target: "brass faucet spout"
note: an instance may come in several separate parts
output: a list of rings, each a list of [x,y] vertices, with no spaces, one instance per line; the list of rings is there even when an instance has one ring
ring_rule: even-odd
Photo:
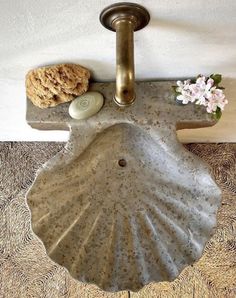
[[[108,29],[116,32],[116,89],[114,97],[114,101],[120,106],[122,107],[130,105],[135,101],[135,80],[134,57],[134,40],[133,36],[135,31],[139,30],[146,26],[150,20],[150,16],[147,10],[143,7],[137,4],[123,2],[125,3],[116,3],[104,9],[100,15],[100,22]]]
[[[135,99],[134,82],[135,84],[134,63],[134,45],[133,36],[135,25],[133,21],[128,18],[122,18],[114,21],[114,27],[116,31],[116,92],[114,98],[115,102],[120,106],[125,106],[129,105],[133,103]]]

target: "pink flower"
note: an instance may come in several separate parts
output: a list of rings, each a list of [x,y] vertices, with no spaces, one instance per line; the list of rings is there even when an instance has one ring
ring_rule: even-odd
[[[185,80],[184,82],[180,81],[177,81],[177,86],[176,90],[179,94],[176,98],[184,104],[188,104],[190,102],[194,102],[199,105],[202,105],[206,107],[208,113],[215,113],[219,107],[222,111],[228,102],[222,90],[216,88],[214,80],[211,78],[207,78],[201,75],[196,80],[196,82],[191,84],[191,80]]]
[[[196,104],[202,105],[206,106],[207,104],[205,94],[209,87],[211,87],[211,81],[207,80],[207,83],[206,81],[206,77],[204,76],[199,76],[197,79],[195,84],[191,84],[190,89],[192,93],[193,98],[192,102],[196,102]],[[214,84],[214,81],[213,82]]]
[[[204,76],[199,76],[196,81],[196,85],[201,89],[205,89],[206,83],[206,77]]]
[[[205,105],[206,103],[205,92],[205,88],[202,88],[203,84],[201,87],[197,84],[192,84],[190,85],[190,89],[192,97],[191,103],[192,102],[196,102],[196,104]]]
[[[211,89],[214,85],[214,80],[211,78],[210,77],[207,81],[206,88],[205,87],[206,91],[207,91]]]
[[[190,80],[185,80],[184,82],[180,81],[177,81],[177,85],[178,87],[176,89],[177,92],[182,93],[183,90],[188,90],[189,88]]]
[[[224,94],[222,90],[220,89],[216,89],[216,87],[212,87],[208,93],[207,96],[208,100],[207,111],[209,113],[215,112],[217,109],[218,106],[221,110],[224,110],[225,105],[228,103],[228,100],[226,99]]]
[[[177,98],[180,102],[181,100],[183,104],[189,104],[187,103],[191,102],[192,98],[189,90],[182,90],[182,93],[181,94],[177,96]]]

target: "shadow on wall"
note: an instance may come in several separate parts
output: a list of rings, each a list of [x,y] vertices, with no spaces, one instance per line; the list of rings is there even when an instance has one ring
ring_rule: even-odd
[[[114,55],[113,62],[109,63],[105,63],[98,60],[90,59],[83,59],[63,60],[58,60],[46,65],[44,64],[38,65],[38,67],[52,66],[56,64],[64,64],[69,63],[78,64],[90,70],[91,74],[91,82],[106,82],[115,81],[116,75],[115,53]],[[114,73],[114,74],[112,78],[110,78],[110,73],[112,69]],[[101,72],[103,75],[103,79],[98,79],[98,78]]]
[[[224,88],[225,86],[225,94],[229,102],[229,104],[225,106],[225,111],[228,112],[232,113],[232,116],[236,119],[235,114],[236,116],[236,79],[226,77],[225,79],[224,77],[221,84]],[[235,123],[232,122],[232,126],[234,125],[236,130],[236,121],[234,121]]]

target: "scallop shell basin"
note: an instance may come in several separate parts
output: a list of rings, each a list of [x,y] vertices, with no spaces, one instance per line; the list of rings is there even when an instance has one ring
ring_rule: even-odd
[[[193,263],[201,257],[205,245],[211,236],[216,223],[216,215],[221,199],[221,193],[211,176],[208,167],[197,157],[186,150],[176,137],[176,129],[210,126],[216,124],[207,113],[191,104],[185,106],[177,105],[171,93],[172,82],[137,83],[135,104],[122,110],[114,104],[112,98],[115,86],[110,83],[105,84],[99,83],[92,85],[91,89],[101,92],[105,98],[105,103],[100,112],[88,119],[76,121],[69,118],[67,104],[42,111],[28,103],[27,119],[29,124],[40,129],[70,128],[69,140],[64,149],[40,168],[36,178],[27,195],[27,199],[32,215],[32,226],[34,231],[43,242],[50,257],[57,263],[67,268],[71,275],[82,282],[95,284],[104,290],[113,292],[124,290],[137,291],[150,282],[170,281],[176,278],[185,267]]]

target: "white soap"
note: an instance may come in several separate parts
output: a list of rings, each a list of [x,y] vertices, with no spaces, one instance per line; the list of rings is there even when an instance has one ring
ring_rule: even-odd
[[[83,95],[76,98],[72,101],[69,107],[69,115],[74,119],[80,120],[81,119],[85,119],[90,117],[97,113],[101,108],[103,106],[104,100],[103,96],[101,93],[97,92],[91,92],[93,91],[83,94]]]

